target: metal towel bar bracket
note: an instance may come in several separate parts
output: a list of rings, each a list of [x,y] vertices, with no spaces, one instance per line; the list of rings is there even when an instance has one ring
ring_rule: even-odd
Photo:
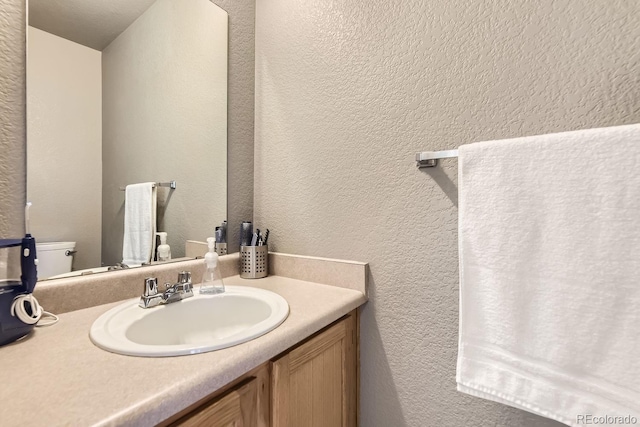
[[[456,148],[455,150],[433,151],[428,151],[424,152],[416,153],[416,160],[418,168],[423,168],[434,167],[438,165],[438,160],[442,159],[458,157],[458,151]]]
[[[157,182],[153,185],[156,187],[168,187],[171,189],[176,189],[176,181],[174,180],[167,182]],[[125,191],[126,187],[119,187],[120,191]]]

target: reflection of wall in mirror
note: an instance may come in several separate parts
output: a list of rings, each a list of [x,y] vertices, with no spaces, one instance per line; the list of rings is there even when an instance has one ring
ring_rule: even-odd
[[[27,80],[28,92],[27,135],[28,140],[27,197],[33,204],[31,211],[31,233],[41,241],[75,241],[77,253],[74,260],[74,269],[81,269],[99,266],[101,261],[101,224],[102,158],[101,56],[100,52],[29,26]]]
[[[25,68],[26,48],[25,39],[27,8],[25,0],[3,0],[2,9],[4,19],[0,29],[0,37],[3,41],[0,47],[0,94],[0,175],[0,236],[18,236],[24,234],[24,201],[26,197],[26,143]],[[254,35],[255,3],[229,0],[213,0],[229,13],[229,70],[228,179],[229,191],[227,195],[229,208],[228,217],[231,224],[238,224],[243,220],[251,220],[253,211],[253,185],[254,53],[255,40]],[[237,233],[230,233],[229,252],[237,251]]]
[[[227,48],[228,18],[226,13],[208,0],[182,2],[159,0],[103,51],[103,225],[102,252],[104,264],[114,264],[121,260],[124,210],[124,193],[118,190],[120,186],[137,182],[177,180],[178,188],[170,193],[168,188],[159,188],[159,230],[168,232],[173,258],[183,256],[186,239],[203,240],[212,234],[215,226],[226,218]]]

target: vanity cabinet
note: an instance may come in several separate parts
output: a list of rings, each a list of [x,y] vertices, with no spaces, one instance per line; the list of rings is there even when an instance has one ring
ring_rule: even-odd
[[[317,427],[355,427],[357,422],[357,329],[356,318],[352,315],[340,320],[321,333],[303,343],[272,362],[271,382],[272,386],[272,427],[302,426]]]
[[[251,378],[244,384],[237,389],[232,391],[191,415],[179,424],[186,427],[205,426],[226,427],[257,426],[257,413],[255,406],[257,395],[257,379]]]
[[[264,364],[162,423],[161,426],[256,427],[357,427],[358,403],[358,320],[357,309],[350,313],[272,360]]]
[[[264,364],[181,412],[160,424],[162,426],[200,427],[268,427],[270,423],[270,364]]]

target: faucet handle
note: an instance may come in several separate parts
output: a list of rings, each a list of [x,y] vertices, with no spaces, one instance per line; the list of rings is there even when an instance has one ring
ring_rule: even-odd
[[[144,292],[143,296],[152,296],[157,295],[158,291],[157,286],[157,278],[149,277],[145,279],[145,285]]]
[[[183,271],[178,274],[178,284],[192,283],[191,282],[191,272],[187,271]]]

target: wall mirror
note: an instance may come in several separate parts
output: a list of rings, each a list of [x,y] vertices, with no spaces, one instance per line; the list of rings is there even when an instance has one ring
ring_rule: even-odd
[[[208,0],[29,0],[27,55],[27,198],[31,203],[31,232],[38,242],[75,242],[68,255],[73,255],[72,274],[87,274],[122,267],[126,184],[176,181],[176,188],[157,186],[156,230],[167,232],[173,260],[184,257],[186,240],[204,241],[227,216],[227,70],[228,14]],[[58,276],[39,275],[41,280]]]

